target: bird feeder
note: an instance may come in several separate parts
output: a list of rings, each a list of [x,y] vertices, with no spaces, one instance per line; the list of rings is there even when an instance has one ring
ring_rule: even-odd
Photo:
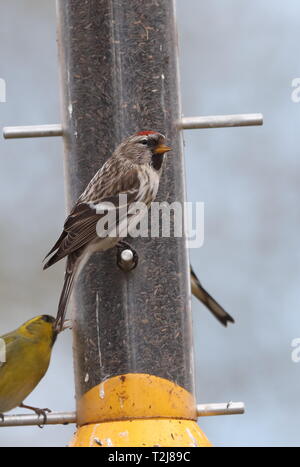
[[[189,276],[186,240],[183,236],[167,238],[136,238],[129,241],[139,257],[138,267],[131,271],[124,271],[116,265],[116,250],[95,254],[83,270],[76,287],[72,307],[74,323],[74,358],[78,423],[79,428],[71,445],[75,446],[96,444],[109,445],[161,446],[174,445],[208,445],[208,441],[196,423],[197,414],[194,393],[194,378]],[[63,95],[63,130],[65,146],[65,168],[68,205],[69,209],[95,173],[107,159],[118,144],[127,136],[141,130],[154,130],[163,133],[173,150],[166,158],[157,201],[185,203],[185,195],[182,135],[176,124],[180,116],[177,63],[177,42],[174,19],[174,2],[170,0],[130,1],[112,1],[82,2],[78,0],[60,0],[58,4],[58,34]]]

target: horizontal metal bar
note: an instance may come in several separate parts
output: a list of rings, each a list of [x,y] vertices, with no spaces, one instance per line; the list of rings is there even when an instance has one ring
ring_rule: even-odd
[[[200,404],[197,405],[197,416],[200,417],[206,416],[225,415],[243,414],[245,411],[244,403],[239,402],[239,403],[230,402],[228,403]],[[0,416],[0,427],[29,426],[35,426],[44,424],[43,416],[39,416],[35,414],[18,414],[16,415],[4,415],[4,421]],[[47,415],[45,425],[70,424],[76,424],[76,412],[52,412]]]
[[[226,403],[222,403],[200,404],[197,405],[197,416],[199,417],[208,416],[229,415],[244,414],[245,410],[245,405],[241,402],[230,402]]]
[[[217,128],[228,127],[251,126],[258,126],[263,125],[263,115],[259,113],[257,114],[244,114],[211,116],[193,117],[184,117],[179,121],[178,128],[183,129],[198,129]],[[20,126],[10,127],[3,127],[3,135],[5,139],[29,138],[42,137],[52,137],[63,136],[63,129],[61,124],[51,124],[47,125]]]
[[[259,113],[255,114],[245,114],[225,115],[190,117],[184,117],[179,121],[178,126],[181,129],[199,129],[214,128],[231,127],[250,126],[263,125],[263,115]]]
[[[44,137],[63,136],[63,130],[61,124],[50,124],[48,125],[40,125],[26,126],[4,127],[3,130],[3,135],[5,139],[25,138]]]
[[[18,414],[16,415],[4,415],[4,421],[0,416],[0,427],[26,426],[43,425],[44,421],[43,416],[39,416],[35,414]],[[45,424],[50,425],[76,423],[76,412],[53,412],[46,415],[46,420]]]

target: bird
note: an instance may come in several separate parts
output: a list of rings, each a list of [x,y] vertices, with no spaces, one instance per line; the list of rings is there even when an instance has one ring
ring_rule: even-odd
[[[43,416],[45,421],[47,412],[51,412],[48,408],[42,409],[26,405],[23,402],[27,397],[35,388],[46,373],[49,365],[52,349],[57,337],[58,331],[55,326],[55,318],[48,315],[41,315],[31,319],[23,324],[15,330],[0,337],[0,347],[1,351],[0,366],[0,416],[3,420],[3,413],[7,412],[17,407],[33,410],[37,414]]]
[[[214,315],[216,319],[226,327],[229,322],[234,323],[234,319],[229,315],[203,287],[200,282],[193,269],[190,265],[190,270],[191,284],[192,294],[208,308],[210,312]]]
[[[90,256],[97,251],[104,251],[114,247],[135,228],[147,211],[157,194],[165,154],[172,149],[165,144],[165,136],[159,132],[146,130],[136,133],[130,136],[123,141],[94,176],[71,210],[64,224],[63,231],[53,247],[46,256],[44,260],[48,259],[44,266],[45,270],[63,258],[67,257],[66,268],[63,287],[59,301],[56,323],[60,330],[63,325],[67,308],[75,279]],[[99,221],[103,220],[104,212],[109,214],[111,205],[115,211],[115,222],[110,227],[105,224],[99,229]],[[134,203],[143,203],[145,209],[137,212],[131,209]],[[126,200],[121,204],[121,196],[125,196]]]

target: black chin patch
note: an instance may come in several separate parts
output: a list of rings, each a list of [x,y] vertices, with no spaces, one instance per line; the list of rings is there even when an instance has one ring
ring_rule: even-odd
[[[158,171],[160,170],[163,162],[164,156],[164,154],[153,154],[151,164],[154,169]]]

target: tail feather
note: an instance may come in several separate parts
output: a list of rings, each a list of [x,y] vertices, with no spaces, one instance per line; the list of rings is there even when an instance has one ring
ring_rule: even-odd
[[[64,283],[59,302],[55,325],[58,330],[61,331],[63,327],[67,310],[68,303],[71,295],[72,290],[78,267],[78,262],[70,255],[67,260],[66,270],[64,279]]]
[[[225,326],[230,322],[234,323],[234,319],[229,315],[203,287],[191,267],[190,269],[191,275],[192,294],[202,302],[211,312],[215,317],[217,319]]]

